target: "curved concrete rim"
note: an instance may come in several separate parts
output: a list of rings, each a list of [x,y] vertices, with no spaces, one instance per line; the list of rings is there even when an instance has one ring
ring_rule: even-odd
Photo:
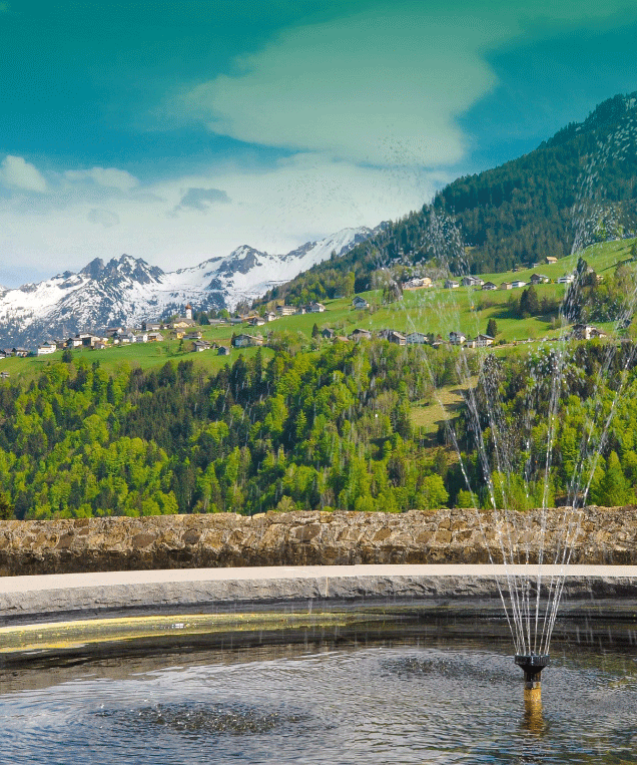
[[[289,566],[146,570],[37,575],[0,578],[0,595],[15,593],[84,588],[97,586],[102,587],[160,584],[180,584],[210,582],[257,582],[283,580],[347,579],[365,577],[430,577],[443,580],[448,578],[505,579],[509,576],[550,577],[564,576],[568,579],[597,578],[601,577],[610,579],[637,578],[637,566],[587,565],[517,565],[505,566],[501,564],[360,564],[332,566]]]
[[[195,569],[181,569],[6,577],[0,579],[0,623],[6,625],[16,621],[104,616],[116,612],[162,612],[198,609],[211,610],[233,607],[237,610],[273,603],[343,602],[385,600],[435,605],[456,600],[486,601],[499,598],[499,587],[506,591],[510,580],[526,575],[537,581],[540,574],[543,587],[562,574],[566,577],[564,592],[567,599],[637,599],[637,566],[600,566],[574,565],[569,567],[528,565],[505,567],[501,565],[398,565],[313,566]]]

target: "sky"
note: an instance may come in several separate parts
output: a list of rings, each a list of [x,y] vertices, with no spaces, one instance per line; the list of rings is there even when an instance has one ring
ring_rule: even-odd
[[[81,268],[96,256],[106,260],[127,253],[167,270],[193,265],[246,244],[278,254],[350,226],[373,226],[423,206],[439,188],[456,177],[491,167],[528,152],[567,123],[583,120],[598,103],[618,93],[637,92],[637,0],[528,0],[524,3],[487,0],[203,0],[15,2],[0,0],[0,285],[13,286]]]

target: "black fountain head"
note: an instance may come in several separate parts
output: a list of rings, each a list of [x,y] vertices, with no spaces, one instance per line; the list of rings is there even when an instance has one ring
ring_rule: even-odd
[[[548,654],[538,654],[532,653],[530,654],[519,654],[515,655],[515,663],[522,668],[526,675],[539,675],[544,668],[548,666],[550,662],[550,658]]]
[[[515,663],[523,669],[525,678],[525,700],[532,702],[539,702],[541,697],[541,672],[550,663],[549,654],[532,654],[519,654],[515,656]]]

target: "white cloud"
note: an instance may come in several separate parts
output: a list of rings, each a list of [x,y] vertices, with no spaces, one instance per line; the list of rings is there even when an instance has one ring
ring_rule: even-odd
[[[47,192],[47,185],[45,180],[35,166],[25,161],[23,157],[7,155],[0,165],[0,183],[10,188],[41,193]]]
[[[609,19],[621,8],[621,0],[600,3],[596,0],[530,0],[526,4],[485,0],[449,3],[436,0],[397,0],[390,4],[371,4],[367,10],[331,21],[287,29],[258,52],[236,60],[235,72],[214,77],[186,90],[173,106],[173,112],[204,121],[212,131],[246,142],[297,150],[325,152],[348,161],[385,166],[411,164],[436,167],[455,164],[463,158],[467,146],[456,119],[497,85],[497,78],[486,57],[489,52],[516,39],[567,25],[595,27],[602,18]]]
[[[223,75],[190,90],[183,96],[187,111],[208,120],[211,130],[245,141],[300,150],[327,152],[338,158],[386,166],[410,164],[437,165],[455,163],[464,153],[463,137],[453,120],[493,87],[497,79],[480,54],[484,46],[503,38],[508,31],[497,24],[488,27],[463,18],[428,19],[422,14],[369,12],[330,23],[307,26],[288,31],[264,50],[239,62],[241,72],[235,76]]]
[[[91,181],[99,186],[107,188],[116,189],[122,192],[129,192],[139,185],[139,180],[126,171],[115,168],[105,168],[97,166],[90,169],[80,170],[70,170],[65,172],[65,178],[72,182]]]
[[[104,209],[93,208],[88,213],[87,218],[91,223],[103,225],[106,228],[110,228],[120,223],[119,215]]]
[[[31,269],[46,267],[51,274],[82,267],[94,257],[110,258],[127,252],[168,270],[194,265],[209,257],[226,255],[244,242],[273,253],[285,253],[307,240],[316,239],[348,226],[375,226],[382,220],[398,217],[422,205],[445,178],[399,168],[382,169],[358,166],[315,154],[302,154],[282,162],[267,170],[216,166],[203,174],[178,178],[139,189],[144,192],[125,197],[115,192],[97,204],[80,190],[52,203],[49,195],[37,204],[21,205],[10,199],[0,199],[0,250]],[[178,217],[171,213],[180,205],[188,189],[223,189],[229,201],[210,205],[204,216],[197,208],[181,206]]]

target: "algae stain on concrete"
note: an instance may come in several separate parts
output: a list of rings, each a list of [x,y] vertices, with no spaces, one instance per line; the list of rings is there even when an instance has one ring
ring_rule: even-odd
[[[145,616],[81,620],[66,622],[12,626],[0,628],[0,655],[6,655],[34,652],[62,651],[84,647],[170,637],[185,639],[189,637],[231,633],[267,632],[350,627],[356,624],[384,620],[383,614],[330,613],[318,612],[296,614],[292,613],[258,612],[260,613],[151,615]]]

